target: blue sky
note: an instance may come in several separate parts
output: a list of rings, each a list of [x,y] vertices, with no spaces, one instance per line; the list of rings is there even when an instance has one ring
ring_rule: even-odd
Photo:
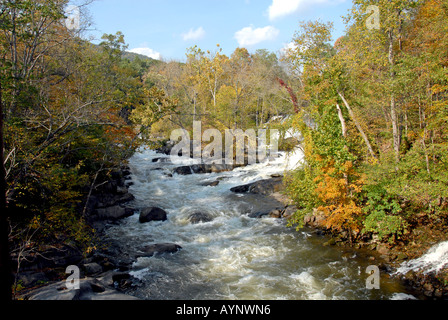
[[[123,32],[130,51],[142,53],[159,59],[184,61],[187,48],[197,45],[204,50],[215,50],[218,43],[225,54],[229,55],[238,47],[246,47],[251,53],[261,48],[277,53],[289,43],[298,29],[299,22],[319,19],[325,22],[332,21],[335,27],[334,38],[342,35],[344,28],[341,16],[346,15],[351,5],[351,0],[125,0],[97,0],[88,6],[93,24],[93,30],[89,34],[96,39],[100,39],[102,34],[109,33]]]

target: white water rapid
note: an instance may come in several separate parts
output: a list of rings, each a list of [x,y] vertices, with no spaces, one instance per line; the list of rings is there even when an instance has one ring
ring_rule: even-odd
[[[131,274],[141,280],[143,284],[133,292],[139,298],[157,300],[269,300],[392,299],[407,296],[400,285],[386,276],[381,277],[381,290],[367,290],[365,269],[373,262],[360,258],[356,252],[322,245],[327,239],[308,230],[297,231],[293,228],[287,228],[284,220],[265,217],[260,219],[250,218],[247,214],[276,208],[275,201],[254,195],[231,193],[231,188],[283,173],[288,169],[295,167],[302,159],[302,154],[299,150],[289,158],[284,154],[274,162],[253,165],[228,172],[205,174],[181,175],[173,174],[174,166],[167,157],[150,150],[143,150],[133,156],[130,162],[133,184],[129,190],[136,198],[133,204],[136,208],[159,207],[167,211],[168,221],[140,224],[137,214],[108,229],[108,235],[119,242],[123,249],[131,252],[142,246],[160,243],[174,243],[183,247],[178,253],[139,258],[132,266]],[[214,219],[207,223],[192,224],[187,217],[194,212],[204,212]],[[203,183],[220,181],[218,185],[213,187],[203,185]]]
[[[434,272],[436,273],[448,266],[448,242],[441,242],[428,250],[428,252],[419,258],[409,261],[404,262],[401,266],[396,272],[398,274],[405,274],[411,271],[421,271],[425,274],[428,274]]]

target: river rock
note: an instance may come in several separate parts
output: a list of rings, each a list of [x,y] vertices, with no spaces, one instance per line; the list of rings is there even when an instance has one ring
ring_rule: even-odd
[[[193,172],[190,166],[182,166],[174,169],[173,172],[174,174],[183,175],[189,175],[193,174]]]
[[[205,165],[205,167],[208,173],[218,173],[231,171],[235,168],[234,167],[233,165],[223,164],[212,164],[208,165]]]
[[[125,208],[118,205],[115,206],[98,209],[96,211],[95,218],[98,220],[112,220],[114,221],[129,217],[133,215],[134,214],[134,210],[129,208]]]
[[[152,162],[155,163],[166,163],[170,162],[170,159],[169,158],[165,158],[159,157],[160,158],[156,158],[152,159]]]
[[[144,253],[136,257],[151,257],[155,255],[159,255],[169,253],[175,253],[182,249],[182,247],[176,244],[170,243],[162,243],[158,244],[154,244],[146,246],[140,249],[140,251]]]
[[[39,288],[28,293],[23,297],[25,300],[46,301],[59,301],[63,300],[67,301],[76,300],[101,300],[114,301],[135,300],[139,300],[138,298],[118,292],[104,283],[100,282],[96,279],[88,278],[80,279],[79,285],[79,289],[67,289],[66,281],[59,282],[43,287]]]
[[[193,224],[205,223],[210,222],[213,220],[211,216],[209,214],[205,213],[197,212],[198,213],[194,213],[189,216],[189,221]]]
[[[326,217],[324,212],[318,210],[314,210],[313,213],[307,214],[304,218],[304,224],[307,226],[314,228],[321,229],[325,229],[325,223]]]
[[[264,195],[270,195],[274,193],[282,191],[284,189],[283,180],[280,176],[279,178],[274,178],[262,180],[249,184],[235,187],[230,189],[233,193],[248,193]]]
[[[248,216],[251,218],[257,219],[262,218],[269,215],[269,212],[253,212],[255,213],[250,213]]]
[[[270,217],[273,218],[277,219],[282,218],[282,215],[283,211],[278,209],[271,211],[269,214]]]
[[[203,174],[218,173],[232,171],[236,166],[232,165],[222,164],[198,164],[194,165],[186,166],[181,166],[174,169],[173,173],[180,175]]]
[[[141,223],[145,223],[153,221],[166,221],[167,219],[167,213],[163,209],[155,207],[152,207],[148,208],[142,209],[139,217],[139,222]]]
[[[103,271],[102,267],[98,263],[92,262],[93,263],[89,263],[85,264],[82,266],[85,273],[85,274],[90,276],[91,275],[99,274]]]
[[[200,184],[201,186],[210,187],[215,187],[219,185],[220,181],[216,180],[218,181],[209,182],[205,182]]]
[[[284,217],[282,218],[288,219],[292,217],[298,210],[299,209],[295,206],[294,205],[286,207],[282,215]]]

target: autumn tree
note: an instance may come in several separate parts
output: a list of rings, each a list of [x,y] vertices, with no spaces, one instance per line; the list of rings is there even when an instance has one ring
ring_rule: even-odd
[[[9,223],[14,227],[10,231],[10,250],[15,251],[23,247],[20,241],[26,241],[27,248],[36,249],[42,243],[53,243],[57,246],[66,241],[75,241],[86,253],[94,247],[91,228],[87,225],[82,209],[87,195],[84,189],[88,186],[92,188],[108,179],[108,173],[122,165],[138,146],[137,134],[129,121],[129,112],[145,101],[141,71],[129,61],[123,59],[123,52],[126,47],[123,34],[105,35],[101,44],[96,46],[78,37],[78,33],[66,27],[64,11],[66,1],[3,1],[0,8],[0,62],[0,98],[2,109],[2,134],[3,167],[2,174],[2,196],[8,199],[2,202],[10,210]],[[33,230],[33,239],[22,239],[23,230]],[[3,244],[2,242],[2,269],[8,253]],[[2,223],[3,240],[6,232]]]
[[[341,97],[338,93],[341,71],[335,61],[336,52],[331,43],[331,33],[332,25],[318,22],[303,23],[294,40],[295,48],[290,51],[288,59],[301,72],[303,84],[303,99],[309,102],[307,106],[297,116],[296,125],[304,137],[306,164],[290,177],[289,188],[290,193],[296,200],[302,210],[292,219],[299,223],[308,209],[313,208],[321,210],[326,218],[326,225],[329,229],[337,231],[347,231],[350,236],[359,234],[361,230],[360,220],[363,213],[359,203],[359,195],[362,190],[363,178],[355,164],[357,157],[352,151],[353,147],[347,137],[347,124],[349,119],[339,106]],[[298,179],[306,179],[307,186],[297,186]],[[308,118],[312,118],[313,126],[309,125]]]

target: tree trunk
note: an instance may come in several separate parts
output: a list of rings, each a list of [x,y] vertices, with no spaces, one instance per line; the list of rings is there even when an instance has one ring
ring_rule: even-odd
[[[339,105],[340,104],[336,104],[336,105],[338,112],[339,119],[341,123],[343,137],[345,138],[347,136],[347,132],[345,120],[343,116],[342,110],[341,109]]]
[[[397,117],[395,98],[393,94],[392,93],[391,102],[391,115],[393,134],[393,144],[396,161],[399,162],[400,149],[401,141],[401,137],[398,122],[398,115]]]
[[[392,91],[391,98],[390,106],[391,112],[391,118],[393,134],[393,145],[396,161],[399,162],[400,150],[401,140],[401,136],[399,128],[397,111],[395,95]],[[389,38],[389,48],[388,57],[391,71],[390,72],[390,77],[392,81],[395,77],[395,73],[393,69],[394,65],[393,37],[393,31],[389,30],[388,34]]]
[[[359,132],[364,140],[369,152],[372,157],[376,159],[377,158],[375,152],[374,152],[369,140],[362,127],[356,118],[353,111],[345,98],[341,92],[338,93],[347,109],[352,120],[355,124]]]

